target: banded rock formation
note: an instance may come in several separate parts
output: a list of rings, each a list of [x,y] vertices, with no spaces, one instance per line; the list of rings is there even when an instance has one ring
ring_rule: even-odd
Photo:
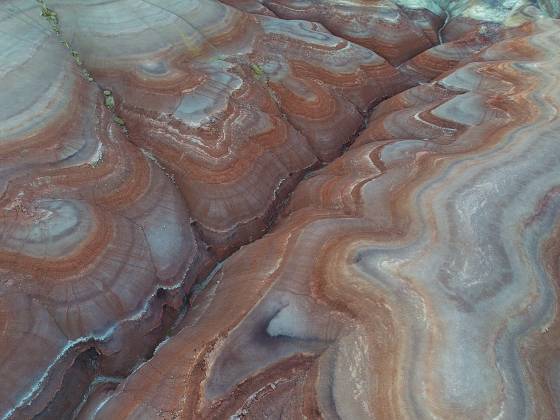
[[[207,0],[154,2],[138,0],[117,0],[103,3],[56,0],[50,3],[60,16],[61,28],[97,81],[116,95],[118,112],[126,122],[132,142],[150,153],[172,174],[204,238],[219,256],[227,255],[232,249],[257,237],[266,229],[280,203],[305,171],[322,161],[333,160],[363,123],[362,115],[371,105],[405,88],[409,82],[392,66],[372,51],[332,35],[320,25],[311,22],[282,20],[260,15],[251,15],[217,2]],[[118,10],[135,10],[130,15]]]
[[[443,22],[441,16],[437,15],[426,9],[415,10],[402,8],[394,2],[388,0],[372,2],[359,1],[335,2],[324,0],[314,2],[295,0],[263,0],[263,4],[277,16],[286,19],[298,19],[318,22],[324,25],[330,32],[377,52],[391,63],[397,65],[430,47],[438,42],[437,29]],[[248,7],[241,3],[246,11],[256,7]]]
[[[0,113],[0,243],[1,371],[0,406],[3,417],[26,418],[399,418],[560,418],[557,237],[558,159],[557,125],[560,24],[526,1],[495,5],[488,1],[250,1],[170,0],[50,1],[40,17],[41,6],[28,0],[5,2],[0,12]],[[184,297],[199,279],[184,317]],[[542,2],[541,9],[553,15],[555,5]],[[266,236],[260,238],[279,212],[278,221]],[[219,265],[214,263],[249,242]]]
[[[345,155],[305,179],[296,189],[282,219],[269,234],[231,256],[202,293],[197,295],[179,333],[160,347],[151,360],[130,376],[103,405],[97,407],[97,418],[135,418],[139,416],[173,418],[458,418],[554,419],[560,416],[558,364],[558,250],[557,246],[559,169],[558,114],[560,93],[558,89],[560,22],[543,18],[520,29],[517,34],[484,50],[465,65],[380,104],[371,116],[369,125]]]
[[[150,333],[153,347],[161,339],[155,330],[161,328],[164,306],[180,309],[182,301],[173,297],[172,291],[195,279],[198,268],[204,263],[205,251],[192,230],[188,211],[175,186],[160,168],[129,143],[105,106],[102,91],[85,78],[69,53],[38,17],[36,2],[4,2],[0,11],[1,32],[0,37],[0,287],[1,358],[0,413],[26,417],[44,409],[62,384],[64,375],[81,353],[92,349],[102,365],[104,353],[117,356],[119,367],[107,367],[108,371],[125,374],[140,354],[144,356],[150,353]],[[32,411],[26,411],[28,403],[34,400]]]

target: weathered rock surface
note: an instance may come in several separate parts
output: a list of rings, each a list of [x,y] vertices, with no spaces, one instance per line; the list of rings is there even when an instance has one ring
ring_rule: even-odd
[[[204,238],[220,256],[262,234],[268,225],[277,207],[304,172],[319,162],[333,159],[363,123],[362,113],[372,104],[405,88],[408,81],[393,67],[372,51],[330,34],[320,25],[311,22],[282,20],[260,15],[251,15],[220,3],[206,0],[152,3],[139,0],[119,0],[101,3],[94,1],[80,2],[57,0],[50,3],[60,16],[63,34],[80,53],[80,57],[99,83],[114,93],[119,113],[126,122],[132,142],[150,153],[172,174]],[[118,10],[135,10],[133,14],[119,13]]]
[[[441,17],[425,10],[421,22],[416,20],[422,15],[410,12],[410,17],[407,11],[394,2],[388,0],[372,2],[359,1],[337,2],[326,0],[312,2],[297,0],[264,0],[263,4],[277,16],[286,19],[298,19],[318,22],[324,25],[330,32],[377,52],[393,64],[397,65],[437,43],[437,28],[442,22]]]
[[[43,7],[30,0],[13,0],[0,4],[0,374],[0,415],[15,418],[349,418],[560,419],[560,346],[558,245],[560,173],[559,125],[560,23],[554,19],[556,3],[470,1],[146,0],[53,0]]]
[[[528,33],[484,50],[473,62],[445,75],[433,83],[413,88],[381,104],[372,115],[369,127],[345,155],[299,184],[281,222],[267,235],[229,258],[208,286],[195,300],[180,332],[159,349],[152,359],[126,380],[98,413],[98,418],[134,418],[140,415],[189,418],[265,417],[325,418],[557,418],[560,413],[558,397],[558,294],[557,247],[559,165],[558,118],[558,72],[560,24],[546,20],[523,30]]]
[[[0,163],[0,376],[0,413],[5,414],[23,407],[39,393],[46,397],[37,405],[44,408],[62,380],[62,373],[81,351],[112,336],[118,336],[99,353],[128,352],[146,352],[149,348],[132,348],[137,333],[139,337],[160,325],[163,300],[155,296],[158,289],[175,289],[195,279],[197,268],[204,260],[205,251],[191,228],[189,213],[177,189],[165,173],[128,141],[104,105],[103,94],[96,85],[88,82],[68,52],[38,17],[35,2],[4,2],[0,11]]]

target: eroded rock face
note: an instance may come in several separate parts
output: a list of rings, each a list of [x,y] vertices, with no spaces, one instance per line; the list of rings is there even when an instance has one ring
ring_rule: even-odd
[[[299,19],[319,22],[325,26],[330,32],[377,52],[393,64],[397,65],[437,43],[437,27],[443,23],[440,17],[422,8],[422,14],[402,8],[390,0],[371,2],[359,1],[335,2],[324,0],[317,2],[313,2],[297,0],[264,0],[263,4],[277,16],[287,19]]]
[[[0,109],[0,280],[1,358],[0,413],[5,414],[22,407],[40,392],[47,396],[59,385],[60,377],[50,377],[51,370],[59,374],[81,349],[111,336],[121,334],[124,340],[135,340],[127,325],[137,323],[137,332],[156,328],[159,308],[155,295],[158,289],[174,289],[193,279],[206,253],[190,227],[189,213],[177,189],[165,173],[128,141],[104,105],[101,90],[86,80],[70,55],[47,26],[37,19],[35,2],[4,3],[1,10]],[[113,342],[107,352],[114,353],[129,345]]]
[[[397,70],[374,52],[333,35],[316,23],[275,19],[267,16],[248,14],[216,2],[206,0],[151,3],[134,0],[103,2],[67,2],[58,0],[50,4],[61,17],[61,28],[97,81],[116,95],[119,113],[126,122],[132,142],[151,154],[172,174],[206,241],[222,256],[238,245],[254,239],[266,229],[277,207],[304,172],[319,162],[333,159],[363,123],[362,113],[372,104],[406,87],[407,81]],[[132,16],[114,11],[123,9],[136,11]]]
[[[520,36],[494,45],[463,66],[431,83],[408,90],[376,107],[368,127],[345,155],[299,184],[284,217],[272,232],[229,258],[205,291],[197,296],[181,332],[161,347],[152,360],[127,379],[98,413],[99,418],[134,418],[142,413],[189,418],[263,417],[267,416],[365,418],[556,418],[558,414],[558,380],[554,366],[558,361],[557,300],[558,282],[556,241],[558,174],[557,68],[560,25],[552,21],[542,21],[520,31]],[[511,51],[523,51],[522,58]]]
[[[559,98],[560,22],[543,15],[554,15],[555,3],[464,1],[296,1],[292,0],[84,1],[54,0],[42,8],[30,0],[4,2],[0,8],[0,362],[0,414],[16,418],[352,418],[554,419],[560,416],[558,285]],[[198,280],[187,311],[184,301]]]

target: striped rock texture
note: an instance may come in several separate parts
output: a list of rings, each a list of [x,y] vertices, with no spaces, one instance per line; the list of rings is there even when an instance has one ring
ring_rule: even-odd
[[[279,203],[283,201],[306,170],[335,157],[363,123],[363,113],[373,104],[407,87],[411,82],[375,52],[333,35],[317,23],[276,19],[268,16],[248,14],[220,3],[207,0],[161,2],[157,4],[140,0],[94,1],[80,2],[57,0],[50,3],[59,14],[64,35],[80,53],[81,58],[100,84],[115,93],[118,111],[127,124],[132,142],[152,155],[172,174],[205,240],[220,257],[228,254],[232,249],[261,235],[269,224]],[[129,14],[116,12],[123,9],[136,11]]]
[[[259,418],[308,419],[560,419],[560,235],[560,23],[555,2],[305,0],[51,0],[47,4],[30,0],[6,0],[0,6],[0,418],[192,419]]]
[[[189,213],[176,187],[165,173],[127,140],[105,106],[101,89],[86,80],[70,54],[38,16],[35,2],[5,2],[0,11],[0,116],[0,377],[0,412],[27,418],[40,410],[46,410],[56,390],[68,386],[88,388],[87,371],[72,384],[65,384],[65,372],[74,372],[80,354],[89,351],[100,366],[106,364],[105,355],[118,354],[117,366],[103,366],[107,371],[122,374],[132,367],[135,359],[155,346],[165,313],[181,308],[181,299],[174,296],[176,289],[193,280],[206,255],[189,222]],[[140,333],[143,345],[135,348]],[[35,404],[32,410],[25,411],[32,400]]]

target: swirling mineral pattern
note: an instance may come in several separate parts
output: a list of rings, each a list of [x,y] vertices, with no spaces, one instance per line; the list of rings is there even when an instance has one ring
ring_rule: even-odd
[[[238,0],[0,0],[0,418],[91,419],[489,419],[560,420],[560,23],[556,0]]]
[[[455,70],[385,101],[373,112],[366,130],[343,156],[305,179],[297,188],[280,221],[270,233],[231,256],[194,300],[180,332],[159,348],[152,359],[134,373],[97,410],[98,418],[269,418],[328,418],[557,419],[560,415],[558,288],[558,235],[560,199],[560,156],[559,129],[560,22],[542,19],[523,27],[514,35],[487,48]]]
[[[419,25],[417,21],[422,15],[400,7],[392,1],[387,0],[368,2],[360,0],[340,1],[321,0],[317,1],[293,0],[263,0],[263,4],[278,16],[287,19],[301,19],[320,22],[332,33],[375,51],[393,64],[397,65],[437,43],[436,29],[441,20],[439,16],[425,10],[422,19],[424,25]]]
[[[27,418],[41,410],[49,410],[47,404],[60,388],[88,386],[87,378],[72,378],[72,366],[91,348],[99,364],[105,354],[145,352],[150,348],[136,347],[129,330],[134,328],[147,334],[161,323],[162,300],[155,291],[178,288],[199,263],[202,255],[190,225],[188,212],[171,180],[151,161],[129,143],[103,103],[102,92],[86,79],[67,51],[52,32],[37,19],[35,2],[3,2],[0,11],[0,257],[0,413]],[[142,325],[130,326],[141,319]]]
[[[362,114],[370,105],[406,87],[406,79],[392,66],[372,51],[335,36],[316,23],[275,19],[261,14],[248,14],[218,2],[209,0],[171,1],[153,3],[141,0],[84,1],[80,2],[57,0],[50,3],[60,16],[62,31],[80,53],[81,59],[103,87],[114,92],[119,113],[126,122],[132,141],[152,156],[172,174],[203,236],[218,256],[226,254],[239,244],[247,242],[262,234],[275,214],[276,209],[305,171],[321,161],[333,160],[363,123]]]

